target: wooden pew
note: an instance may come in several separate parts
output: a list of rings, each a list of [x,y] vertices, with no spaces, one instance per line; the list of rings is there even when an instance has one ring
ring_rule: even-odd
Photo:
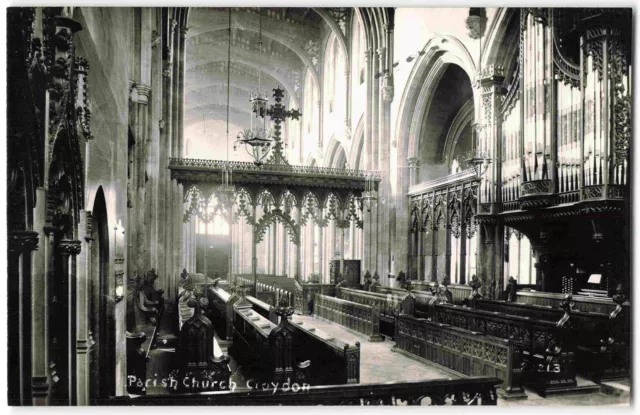
[[[178,382],[178,392],[185,392],[195,387],[199,390],[215,391],[228,389],[231,372],[228,365],[230,361],[229,357],[223,354],[215,338],[215,332],[213,324],[204,314],[202,309],[209,305],[204,292],[190,293],[188,289],[181,287],[179,293],[178,323],[180,328],[179,335],[179,345],[177,349],[177,355],[180,359],[178,377],[190,379],[190,383]]]
[[[499,312],[492,312],[455,305],[447,304],[436,304],[434,321],[440,323],[478,332],[503,339],[509,339],[516,348],[521,352],[527,368],[525,375],[525,382],[535,389],[542,397],[557,392],[566,392],[577,388],[574,363],[575,344],[568,330],[560,327],[558,323],[511,315]]]
[[[322,284],[296,281],[296,288],[294,292],[294,308],[296,313],[302,315],[309,315],[313,314],[314,307],[313,305],[315,293],[330,296],[335,296],[336,290],[336,286],[333,284]]]
[[[309,361],[310,367],[307,377],[303,380],[312,385],[327,385],[360,383],[360,343],[356,342],[355,347],[316,328],[311,324],[293,321],[291,325],[294,330],[294,349],[296,353],[295,360],[299,362]]]
[[[502,380],[497,393],[506,399],[526,399],[527,397],[522,386],[522,376],[521,361],[522,357],[509,341],[480,333],[454,327],[407,315],[397,315],[396,320],[396,344],[392,350],[415,356],[437,364],[466,376],[494,376]]]
[[[293,323],[287,319],[293,312],[292,307],[280,312],[280,322],[277,326],[252,309],[252,305],[235,305],[234,342],[230,349],[231,354],[250,374],[255,379],[266,382],[290,380],[309,383],[313,385],[328,384],[359,383],[359,362],[360,350],[359,343],[354,347],[330,336],[312,327],[303,327],[301,322]]]
[[[529,291],[517,291],[515,302],[533,305],[548,306],[552,308],[559,308],[566,294],[558,293]],[[610,314],[617,308],[617,304],[611,299],[606,299],[580,296],[574,294],[573,299],[575,305],[575,309],[580,311]],[[629,302],[625,302],[622,306],[627,316],[631,314]]]
[[[415,300],[414,296],[408,293],[402,295],[393,293],[383,294],[347,288],[341,288],[339,291],[339,298],[361,304],[377,307],[380,311],[380,333],[392,339],[394,335],[395,316],[401,312],[410,315],[414,315]]]
[[[314,315],[321,317],[368,336],[370,341],[374,342],[383,341],[383,339],[380,335],[380,312],[378,308],[319,294],[315,294],[314,307]]]
[[[233,330],[234,304],[239,300],[239,296],[234,293],[230,293],[220,287],[217,284],[213,286],[209,286],[208,298],[210,302],[209,312],[210,318],[214,325],[216,332],[221,340],[231,341],[233,338]]]
[[[275,312],[275,307],[272,306],[252,296],[246,296],[246,300],[251,304],[253,310],[274,324],[278,324],[279,322],[278,317]]]
[[[289,386],[285,389],[280,385],[263,390],[259,387],[247,390],[195,393],[177,395],[162,395],[133,397],[125,396],[112,397],[102,404],[117,406],[135,405],[140,406],[160,405],[183,406],[206,405],[227,406],[236,405],[253,406],[284,405],[288,406],[317,405],[329,406],[346,405],[364,406],[381,405],[429,405],[433,406],[448,405],[460,406],[475,405],[497,405],[496,387],[502,383],[500,379],[489,377],[473,377],[465,379],[442,379],[414,382],[387,382],[376,384],[361,384],[318,386],[309,387],[297,383],[295,389]]]
[[[431,317],[430,304],[434,301],[435,297],[430,291],[411,290],[410,292],[414,299],[414,314],[416,317],[427,318]],[[401,288],[394,288],[379,286],[375,286],[374,292],[385,295],[391,293],[402,296],[410,293],[406,290]]]
[[[629,316],[624,315],[623,304],[619,304],[621,313],[609,314],[572,310],[569,330],[576,345],[576,371],[595,381],[623,378],[629,376],[629,366],[630,325]],[[481,299],[476,301],[476,308],[484,311],[498,312],[555,323],[561,320],[565,313],[562,309],[546,306],[534,305],[496,300]],[[613,336],[618,343],[618,348],[601,348]],[[616,331],[612,333],[612,328],[618,326]]]

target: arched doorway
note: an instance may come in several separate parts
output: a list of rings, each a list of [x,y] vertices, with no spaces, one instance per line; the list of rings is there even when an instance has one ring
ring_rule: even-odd
[[[90,400],[92,404],[100,404],[99,400],[115,395],[116,342],[115,337],[115,311],[114,294],[115,286],[114,279],[109,278],[109,231],[105,197],[101,186],[97,192],[92,211],[91,241],[90,256],[89,312],[91,337],[95,343],[91,350],[90,363]]]

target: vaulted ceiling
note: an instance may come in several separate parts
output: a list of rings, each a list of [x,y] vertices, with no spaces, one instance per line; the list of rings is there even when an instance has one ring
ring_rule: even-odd
[[[211,140],[218,141],[226,139],[225,131],[217,128],[212,132],[208,125],[223,125],[218,122],[227,120],[227,81],[228,44],[231,40],[229,99],[230,140],[234,141],[239,131],[231,130],[250,126],[250,110],[249,95],[258,91],[260,67],[261,91],[269,96],[272,104],[272,90],[279,86],[285,90],[285,105],[290,108],[298,108],[302,110],[304,78],[308,70],[315,84],[319,85],[320,49],[329,32],[337,33],[343,39],[347,17],[350,10],[346,8],[232,8],[230,17],[228,8],[191,8],[186,42],[184,123],[186,139],[195,144],[204,139],[202,131],[210,131],[206,138],[208,148]],[[262,34],[262,57],[259,52],[260,31]],[[231,33],[229,34],[229,18],[231,18]],[[201,154],[202,158],[211,158],[210,155]]]

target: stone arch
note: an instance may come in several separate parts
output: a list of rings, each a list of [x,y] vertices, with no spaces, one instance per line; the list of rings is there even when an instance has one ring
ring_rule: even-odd
[[[349,166],[354,169],[362,169],[362,155],[364,144],[364,114],[362,114],[359,120],[356,128],[353,135],[353,140],[350,151],[348,159]]]
[[[474,117],[474,108],[472,100],[468,100],[456,115],[450,126],[445,142],[442,155],[443,160],[445,160],[447,166],[451,166],[456,148],[459,143],[459,140],[464,131],[473,123]]]

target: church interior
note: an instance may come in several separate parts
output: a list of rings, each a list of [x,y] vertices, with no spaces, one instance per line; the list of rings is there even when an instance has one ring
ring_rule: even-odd
[[[14,7],[7,9],[7,116],[8,404],[25,406],[140,405],[631,405],[631,286],[630,180],[632,11],[618,8],[394,8]]]

